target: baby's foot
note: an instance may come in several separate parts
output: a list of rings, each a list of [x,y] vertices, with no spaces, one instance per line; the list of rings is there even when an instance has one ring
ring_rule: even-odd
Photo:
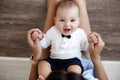
[[[39,78],[36,80],[45,80],[43,76],[39,75]]]

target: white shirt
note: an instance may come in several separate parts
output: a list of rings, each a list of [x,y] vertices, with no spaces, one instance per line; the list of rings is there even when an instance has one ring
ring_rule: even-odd
[[[76,29],[78,30],[76,30],[71,34],[71,38],[69,39],[65,37],[64,38],[62,37],[60,32],[57,30],[56,26],[54,26],[50,28],[47,32],[44,37],[40,42],[40,43],[42,47],[42,48],[46,48],[51,45],[51,48],[50,53],[51,51],[50,57],[54,59],[68,59],[77,57],[78,58],[81,60],[81,51],[88,51],[88,41],[85,33],[84,30],[83,30],[79,28]]]

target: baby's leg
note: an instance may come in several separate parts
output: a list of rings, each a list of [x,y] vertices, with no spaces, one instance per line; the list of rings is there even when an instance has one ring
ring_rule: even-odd
[[[51,68],[50,64],[46,61],[40,61],[39,65],[38,66],[38,74],[42,76],[46,79],[47,77],[50,73],[52,71]]]
[[[67,72],[74,72],[80,74],[81,74],[82,70],[82,68],[78,65],[71,65],[67,68]]]

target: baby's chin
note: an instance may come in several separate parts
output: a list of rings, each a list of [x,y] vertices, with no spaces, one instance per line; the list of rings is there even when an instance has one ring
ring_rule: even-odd
[[[65,35],[67,35],[65,36],[72,34],[70,32],[68,33],[61,33]]]

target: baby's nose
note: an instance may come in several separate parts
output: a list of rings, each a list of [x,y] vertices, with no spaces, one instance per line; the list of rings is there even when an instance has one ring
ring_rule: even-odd
[[[70,22],[66,22],[65,25],[67,27],[71,26],[70,25]]]

